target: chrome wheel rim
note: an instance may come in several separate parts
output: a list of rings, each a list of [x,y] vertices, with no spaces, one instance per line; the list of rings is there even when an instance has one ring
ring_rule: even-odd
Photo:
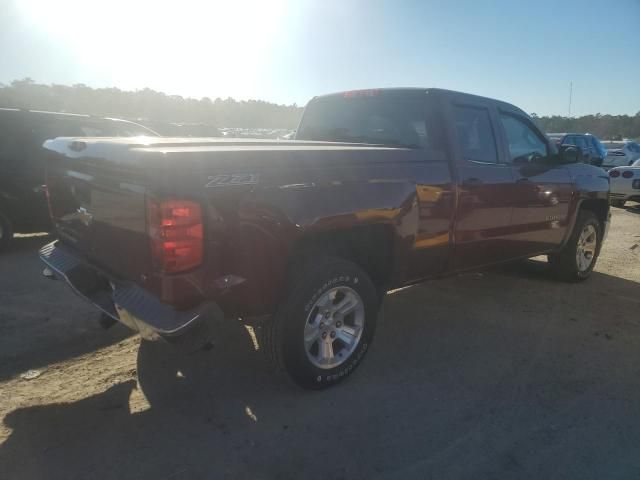
[[[593,262],[595,256],[597,244],[597,233],[595,227],[592,225],[586,225],[580,234],[576,251],[576,260],[579,271],[583,272],[587,270]]]
[[[314,303],[306,320],[304,332],[304,341],[305,349],[308,359],[317,367],[323,369],[329,369],[337,367],[346,361],[356,349],[359,343],[364,329],[365,315],[364,303],[358,293],[350,287],[344,286],[338,286],[327,291]]]

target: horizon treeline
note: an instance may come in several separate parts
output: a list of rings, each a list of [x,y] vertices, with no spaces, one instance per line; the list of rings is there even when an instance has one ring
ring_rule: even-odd
[[[280,105],[258,100],[238,101],[232,98],[221,99],[204,97],[200,99],[188,98],[177,95],[170,95],[147,88],[135,91],[126,91],[115,88],[94,88],[81,84],[69,86],[55,84],[51,85],[39,84],[30,79],[14,80],[8,85],[0,84],[0,107],[39,110],[122,118],[139,122],[194,123],[201,123],[217,127],[272,128],[295,129],[302,114],[302,108],[295,105]]]
[[[241,100],[203,97],[199,99],[170,95],[147,88],[134,91],[127,91],[116,88],[93,88],[80,83],[72,86],[54,84],[50,85],[36,83],[30,78],[12,81],[9,85],[0,84],[0,107],[41,110],[123,118],[141,122],[200,123],[217,127],[296,129],[304,109],[296,105],[281,105],[259,100]],[[531,113],[532,117],[545,132],[589,132],[604,140],[616,140],[626,138],[640,138],[640,110],[634,115],[611,115],[598,113],[579,117],[541,116]]]

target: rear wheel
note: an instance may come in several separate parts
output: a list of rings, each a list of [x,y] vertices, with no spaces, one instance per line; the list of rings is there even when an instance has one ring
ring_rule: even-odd
[[[602,227],[596,215],[589,211],[580,211],[574,229],[567,243],[560,252],[549,256],[549,263],[556,276],[564,281],[577,282],[586,280],[592,272],[599,254],[602,240]]]
[[[0,252],[8,248],[11,241],[13,237],[13,232],[11,223],[9,219],[4,215],[0,211]]]
[[[354,263],[336,257],[320,257],[312,263],[306,263],[294,276],[295,280],[288,295],[278,313],[264,328],[265,350],[277,368],[285,372],[299,386],[310,389],[323,389],[333,385],[350,375],[360,363],[371,343],[374,334],[381,297],[373,283],[365,272]]]

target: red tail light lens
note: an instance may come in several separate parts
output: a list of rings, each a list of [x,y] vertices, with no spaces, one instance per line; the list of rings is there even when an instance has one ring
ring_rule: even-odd
[[[616,170],[613,170],[609,172],[610,177],[615,178],[619,177],[620,176],[620,172]]]
[[[622,177],[625,178],[632,178],[633,176],[633,172],[631,171],[625,171],[622,173]]]
[[[147,229],[151,240],[152,255],[157,266],[164,272],[173,273],[189,270],[201,264],[203,257],[203,234],[202,211],[201,206],[195,202],[184,200],[167,200],[159,202],[148,201]]]

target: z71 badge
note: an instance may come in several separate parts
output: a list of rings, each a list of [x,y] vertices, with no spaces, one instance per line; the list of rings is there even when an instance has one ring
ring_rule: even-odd
[[[221,174],[214,176],[209,176],[208,178],[209,182],[204,186],[208,188],[229,186],[248,185],[257,184],[259,180],[259,175],[250,173],[242,173],[238,174]]]

